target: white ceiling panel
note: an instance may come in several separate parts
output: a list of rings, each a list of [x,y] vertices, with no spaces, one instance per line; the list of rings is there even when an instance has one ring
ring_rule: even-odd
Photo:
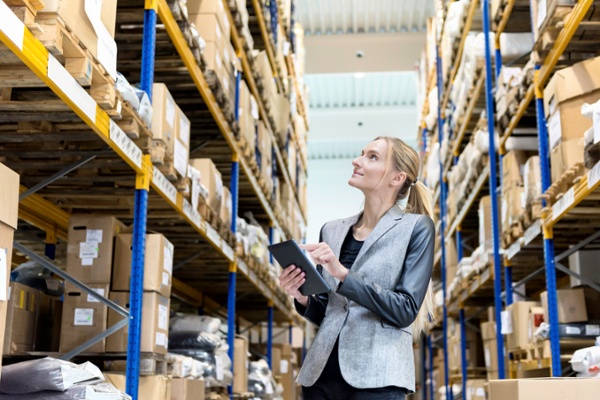
[[[296,18],[304,27],[307,34],[344,34],[401,32],[420,31],[425,29],[426,19],[434,14],[434,0],[423,0],[419,1],[411,0],[298,0],[296,6]]]
[[[310,96],[310,108],[315,109],[346,108],[355,107],[391,107],[412,106],[416,104],[417,94],[416,72],[405,72],[357,73],[331,74],[310,74],[305,76],[305,81],[309,88]]]

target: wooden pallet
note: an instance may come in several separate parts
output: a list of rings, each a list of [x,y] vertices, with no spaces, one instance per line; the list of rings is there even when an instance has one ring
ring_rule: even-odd
[[[526,349],[516,349],[509,351],[509,353],[512,357],[512,361],[513,360],[517,362],[524,361],[528,361],[532,360],[531,355],[527,347]]]
[[[525,231],[520,218],[518,221],[514,222],[508,227],[502,226],[502,246],[506,249],[520,238],[522,237]]]
[[[544,196],[549,202],[549,206],[553,204],[569,190],[573,185],[579,181],[586,171],[583,162],[579,162],[568,170],[557,180],[549,187]]]
[[[600,45],[600,16],[596,11],[597,7],[592,6],[583,19],[568,45],[563,54],[561,63],[569,64],[589,58],[588,54],[597,52]],[[572,11],[574,6],[567,6],[557,5],[558,1],[555,0],[549,3],[549,7],[548,16],[540,28],[538,38],[534,46],[534,50],[537,57],[542,61],[549,53],[566,23]]]
[[[76,34],[57,13],[38,13],[35,20],[37,25],[41,28],[42,32],[34,33],[50,53],[60,61],[74,78],[84,87],[89,87],[90,94],[102,109],[110,115],[118,115],[120,107],[117,97],[117,92],[114,86],[114,81],[107,71],[78,38]]]
[[[167,375],[169,368],[173,363],[167,360],[165,356],[161,354],[151,353],[140,353],[140,362],[139,373],[141,376],[162,375]],[[117,360],[105,360],[104,365],[105,369],[112,372],[117,372],[126,371],[126,365],[127,361],[119,359]]]
[[[151,146],[149,152],[151,159],[152,164],[158,166],[164,166],[168,164],[173,162],[173,155],[169,151],[167,146],[162,140],[158,139],[150,139]],[[147,151],[147,147],[140,147],[143,151]]]
[[[121,101],[122,106],[120,115],[112,117],[113,119],[129,138],[133,139],[148,138],[152,138],[152,133],[150,129],[142,120],[136,110],[135,111],[128,101]]]
[[[525,231],[537,220],[541,218],[542,214],[542,209],[543,209],[541,200],[538,200],[531,204],[528,204],[523,214],[520,219],[520,222],[523,230]]]

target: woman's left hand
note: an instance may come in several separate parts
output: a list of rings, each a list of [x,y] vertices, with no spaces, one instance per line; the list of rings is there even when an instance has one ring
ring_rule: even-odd
[[[327,243],[322,242],[315,244],[308,244],[300,245],[301,248],[307,251],[315,263],[321,265],[333,276],[342,282],[343,282],[348,273],[348,269],[343,266],[337,258]]]

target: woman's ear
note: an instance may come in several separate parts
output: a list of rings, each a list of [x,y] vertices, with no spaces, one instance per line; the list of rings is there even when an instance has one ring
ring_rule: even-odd
[[[397,187],[402,187],[407,178],[407,176],[405,172],[396,172],[393,177],[392,180],[392,186]]]

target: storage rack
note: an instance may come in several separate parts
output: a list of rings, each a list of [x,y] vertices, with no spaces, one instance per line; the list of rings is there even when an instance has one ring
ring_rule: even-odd
[[[542,198],[544,208],[540,219],[534,222],[523,235],[501,254],[497,199],[501,186],[496,177],[497,169],[501,171],[506,142],[521,126],[522,119],[533,112],[529,105],[535,97],[535,113],[541,171],[542,193],[546,193],[550,185],[549,147],[543,101],[543,89],[554,71],[562,54],[567,51],[574,36],[594,2],[587,0],[577,2],[547,55],[541,55],[536,71],[534,83],[529,86],[514,115],[500,136],[498,164],[496,160],[494,137],[495,126],[493,100],[492,52],[489,37],[491,29],[488,0],[472,0],[465,25],[470,26],[477,3],[481,3],[486,48],[484,77],[478,78],[469,104],[466,120],[453,138],[449,151],[453,157],[459,156],[465,133],[473,130],[468,125],[472,115],[472,109],[481,96],[482,79],[485,79],[486,112],[489,136],[490,162],[480,180],[489,179],[488,189],[492,202],[492,230],[494,242],[493,267],[481,274],[459,296],[451,297],[446,294],[446,263],[445,244],[447,239],[456,235],[458,260],[462,258],[462,228],[475,218],[469,212],[478,201],[478,193],[486,190],[477,185],[453,221],[446,221],[447,215],[445,200],[447,192],[446,176],[451,165],[440,162],[440,178],[434,194],[434,204],[439,204],[439,233],[441,240],[440,248],[435,254],[435,265],[441,265],[441,283],[444,297],[442,335],[435,337],[431,334],[423,341],[422,350],[424,373],[429,373],[430,387],[426,386],[426,377],[422,382],[423,398],[436,399],[433,387],[433,344],[443,338],[444,367],[446,398],[453,398],[449,383],[447,332],[447,315],[459,316],[461,334],[462,386],[462,398],[466,400],[466,356],[465,325],[486,309],[481,307],[493,302],[495,309],[497,353],[504,355],[501,310],[512,303],[513,287],[525,283],[531,284],[534,289],[547,289],[550,332],[551,358],[531,362],[527,369],[551,368],[552,376],[562,376],[557,301],[557,271],[563,276],[579,276],[559,263],[572,254],[599,239],[600,233],[591,225],[583,222],[591,216],[585,212],[596,206],[600,183],[600,163],[596,165],[567,191],[561,199],[550,205]],[[432,143],[443,141],[443,127],[450,89],[457,70],[468,29],[464,29],[447,84],[443,85],[442,68],[438,42],[436,67],[438,94],[438,118],[433,131],[423,127],[418,134],[423,155]],[[503,64],[500,51],[500,34],[508,31],[510,18],[517,0],[505,0],[503,10],[495,29],[495,66],[497,74]],[[504,358],[500,356],[498,360],[499,379],[505,379]],[[599,285],[583,280],[591,288],[600,291]],[[428,74],[429,87],[436,84]],[[573,230],[573,226],[581,226],[580,230]],[[539,276],[545,271],[545,280]],[[501,283],[504,276],[504,291]],[[555,247],[560,251],[555,255]]]
[[[70,358],[129,323],[129,339],[127,357],[127,392],[135,399],[137,395],[140,355],[141,308],[145,237],[146,229],[155,229],[166,234],[178,250],[174,268],[179,279],[173,277],[173,295],[204,312],[221,312],[227,303],[228,339],[232,359],[237,312],[251,323],[268,319],[267,352],[270,360],[274,321],[304,326],[281,289],[260,277],[235,255],[235,250],[191,205],[110,118],[108,114],[88,95],[4,2],[0,2],[0,43],[8,49],[2,55],[20,59],[60,100],[44,94],[47,99],[28,108],[25,102],[4,106],[34,114],[37,108],[59,114],[58,122],[82,122],[73,133],[78,137],[56,134],[39,134],[40,140],[66,140],[79,150],[62,149],[59,155],[49,153],[38,145],[28,146],[23,152],[25,160],[11,158],[10,151],[2,151],[12,167],[23,170],[19,218],[32,226],[25,225],[15,244],[16,249],[92,295],[127,318],[104,333],[66,355]],[[208,133],[193,132],[191,137],[209,142],[196,156],[208,154],[214,157],[219,169],[229,178],[233,202],[233,214],[231,230],[235,233],[238,208],[253,212],[256,219],[270,226],[269,239],[277,230],[281,238],[292,237],[285,223],[272,207],[240,150],[235,136],[189,47],[165,0],[148,0],[143,10],[135,2],[119,1],[118,16],[126,15],[133,24],[143,22],[143,33],[127,48],[141,51],[141,59],[119,59],[119,70],[140,72],[141,87],[150,95],[154,77],[178,80],[173,72],[156,65],[157,53],[167,46],[175,48],[181,65],[185,68],[193,105],[209,112],[202,115],[214,128]],[[130,219],[132,207],[134,231],[130,311],[124,310],[71,277],[50,261],[54,258],[58,239],[66,240],[70,213],[92,209],[105,210],[110,207],[111,214]],[[261,116],[268,127],[281,177],[291,186],[291,178],[267,117],[235,25],[231,23],[233,43],[243,65],[237,76],[236,105],[242,72],[258,103]],[[69,184],[56,188],[49,186],[81,166],[108,170],[108,176],[69,177]],[[28,242],[32,232],[38,235],[40,230],[46,237],[45,258],[39,257],[37,245]],[[118,180],[118,188],[104,188],[94,183]],[[35,157],[52,159],[51,166],[31,163]],[[254,1],[256,15],[262,15],[262,5]],[[264,40],[267,53],[273,54],[270,41]],[[228,3],[224,2],[230,23],[233,19]],[[40,179],[40,166],[50,168]],[[224,287],[220,282],[225,273],[229,283]],[[13,137],[8,143],[22,144]],[[298,204],[298,188],[293,186]],[[294,86],[300,87],[293,74]],[[236,299],[237,290],[244,294]],[[300,108],[306,120],[305,108]],[[136,198],[130,201],[133,190]],[[106,200],[108,204],[94,204]],[[158,29],[157,19],[163,24]],[[306,168],[305,158],[300,158]]]

